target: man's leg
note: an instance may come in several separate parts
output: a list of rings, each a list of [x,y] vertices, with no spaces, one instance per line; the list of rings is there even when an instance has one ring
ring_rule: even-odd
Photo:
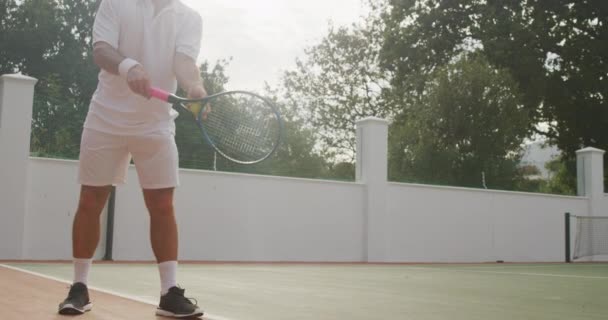
[[[100,217],[111,190],[111,186],[96,187],[86,186],[82,185],[81,189],[78,207],[73,223],[72,232],[72,242],[74,262],[74,277],[73,284],[67,298],[59,305],[59,313],[64,314],[81,314],[91,309],[92,305],[89,299],[87,287],[88,279],[88,274],[92,263],[92,259],[98,244],[100,236]]]
[[[73,223],[72,230],[72,243],[74,262],[74,279],[73,283],[82,283],[88,286],[88,275],[94,253],[98,245],[100,237],[100,217],[111,190],[111,186],[94,187],[82,185],[81,189],[78,207]]]
[[[178,249],[178,230],[174,212],[173,201],[174,188],[167,188],[163,189],[144,189],[144,199],[150,215],[150,237],[153,250],[159,266],[161,281],[161,295],[166,294],[170,288],[176,286],[176,276]]]
[[[192,317],[198,317],[203,315],[203,311],[199,309],[197,305],[193,304],[190,300],[184,297],[184,289],[177,287],[176,278],[177,269],[178,241],[178,233],[176,220],[174,212],[173,201],[174,188],[167,188],[163,189],[144,189],[144,199],[150,215],[150,235],[153,251],[157,260],[161,282],[161,301],[156,315],[179,317],[191,316]]]
[[[111,191],[111,186],[94,187],[82,185],[81,189],[78,207],[73,223],[72,234],[73,255],[75,259],[92,259],[100,239],[100,216]]]
[[[157,311],[157,315],[175,317],[195,317],[202,316],[203,312],[197,306],[184,296],[184,289],[178,288],[176,282],[178,250],[178,229],[175,216],[173,203],[174,189],[179,185],[178,170],[178,154],[174,136],[170,134],[160,133],[134,137],[129,140],[129,150],[133,157],[143,192],[145,203],[150,215],[150,235],[151,243],[158,265],[161,282],[161,298]]]
[[[100,238],[100,216],[111,191],[111,184],[121,184],[125,182],[130,157],[124,137],[104,133],[84,128],[80,148],[78,179],[81,187],[78,205],[72,228],[72,245],[74,261],[74,281],[67,298],[59,306],[59,314],[80,314],[90,310],[92,306],[89,300],[87,286],[89,269]]]

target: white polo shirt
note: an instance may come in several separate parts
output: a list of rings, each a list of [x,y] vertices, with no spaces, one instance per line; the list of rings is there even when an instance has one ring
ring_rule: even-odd
[[[173,67],[175,53],[179,52],[187,55],[196,60],[199,56],[202,33],[202,21],[199,14],[178,0],[170,0],[168,5],[155,16],[153,0],[103,0],[96,16],[93,31],[93,43],[103,41],[114,47],[123,56],[136,60],[145,68],[151,79],[151,85],[158,87],[170,92],[176,92],[177,82]],[[172,109],[171,105],[153,98],[148,100],[132,92],[123,77],[101,70],[97,89],[92,98],[84,127],[112,134],[129,135],[141,135],[156,132],[175,132],[174,120],[178,113]]]

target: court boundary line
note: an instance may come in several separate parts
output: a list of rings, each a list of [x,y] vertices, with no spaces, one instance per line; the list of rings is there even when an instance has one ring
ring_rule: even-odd
[[[86,286],[90,289],[103,293],[115,296],[121,298],[150,305],[157,307],[157,302],[153,302],[149,300],[143,299],[136,296],[120,293],[114,291],[91,286]],[[4,268],[15,271],[50,280],[65,284],[71,285],[73,282],[66,280],[60,278],[47,275],[32,271],[27,270],[20,268],[0,263],[0,268]],[[205,312],[205,314],[202,320],[236,320],[215,315],[209,314]]]
[[[512,267],[531,268],[547,268],[564,266],[583,267],[591,268],[592,267],[608,267],[608,264],[604,262],[592,262],[586,263],[559,263],[555,264],[551,263],[544,264],[542,263],[538,264],[534,263],[530,264],[524,263],[499,264],[491,265],[477,265],[481,268],[486,268],[490,266],[496,269]]]
[[[449,272],[478,273],[495,274],[514,275],[527,276],[550,277],[568,278],[591,279],[595,279],[608,280],[608,277],[596,276],[589,276],[573,275],[559,274],[543,273],[521,272],[496,271],[466,268],[454,268],[448,269],[444,268],[422,267],[418,267],[412,266],[407,269],[422,270],[431,270]]]
[[[393,265],[398,266],[453,265],[457,266],[476,265],[490,266],[525,265],[562,265],[569,264],[581,266],[582,265],[608,265],[608,260],[596,261],[579,261],[571,263],[567,263],[563,261],[533,261],[527,262],[513,261],[497,262],[493,261],[467,262],[435,262],[431,261],[427,262],[377,262],[355,261],[265,261],[213,260],[180,260],[179,265],[221,265],[225,264],[242,265],[339,265],[377,265],[381,266],[385,265],[389,266]],[[5,264],[72,264],[73,260],[0,260],[0,265]],[[94,260],[92,264],[158,264],[153,260],[114,260],[110,261],[102,260]]]
[[[519,272],[497,271],[488,271],[484,270],[468,269],[469,270],[464,269],[463,271],[477,272],[482,273],[500,274],[511,275],[533,276],[546,277],[555,277],[566,278],[589,279],[597,279],[608,280],[608,277],[596,276],[569,275],[563,274],[540,273],[528,272]]]

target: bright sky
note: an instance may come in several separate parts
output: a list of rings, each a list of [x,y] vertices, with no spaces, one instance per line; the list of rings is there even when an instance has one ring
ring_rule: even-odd
[[[263,88],[265,81],[273,85],[277,83],[282,71],[293,68],[296,57],[304,57],[303,49],[315,44],[327,33],[328,21],[332,20],[334,25],[349,25],[358,20],[364,12],[361,0],[309,0],[305,1],[289,0],[181,0],[186,4],[200,12],[203,19],[203,39],[200,60],[208,60],[212,63],[221,58],[233,57],[227,72],[230,78],[229,89],[256,90]]]

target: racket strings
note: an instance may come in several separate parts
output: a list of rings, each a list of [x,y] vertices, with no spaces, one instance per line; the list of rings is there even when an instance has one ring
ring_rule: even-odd
[[[263,100],[254,96],[242,95],[231,95],[218,98],[210,102],[211,110],[202,122],[209,138],[216,148],[228,157],[242,161],[255,161],[264,157],[272,152],[278,140],[279,128],[276,114],[272,108]]]

